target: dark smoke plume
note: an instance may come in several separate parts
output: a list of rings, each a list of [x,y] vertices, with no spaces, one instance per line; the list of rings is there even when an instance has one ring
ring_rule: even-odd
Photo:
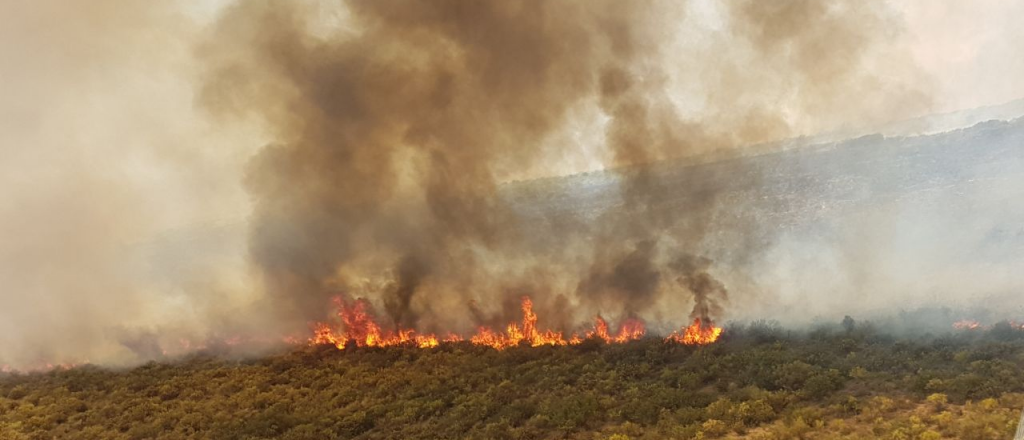
[[[670,268],[677,274],[677,282],[693,294],[694,306],[689,316],[693,319],[700,319],[703,323],[713,322],[712,317],[721,316],[723,306],[728,300],[728,294],[725,285],[708,273],[711,266],[712,261],[706,258],[689,255],[680,255],[670,264]]]
[[[720,8],[722,24],[694,39],[672,37],[694,25],[691,2],[556,1],[473,2],[461,1],[345,1],[330,14],[307,3],[251,0],[229,7],[201,52],[210,67],[202,99],[217,114],[256,119],[275,139],[252,162],[245,182],[255,204],[250,246],[251,259],[262,275],[268,303],[284,321],[298,325],[327,314],[326,297],[338,291],[382,302],[396,326],[471,325],[511,298],[533,294],[539,307],[558,308],[570,291],[585,313],[645,314],[692,294],[697,316],[717,315],[726,287],[710,275],[710,259],[691,256],[724,251],[737,261],[758,250],[752,246],[757,220],[722,212],[743,212],[720,188],[665,180],[656,167],[635,167],[671,158],[738,156],[740,147],[821,128],[811,121],[867,120],[879,116],[883,97],[897,97],[904,107],[920,108],[924,100],[916,88],[886,83],[862,65],[885,37],[876,31],[889,20],[882,1],[729,1]],[[562,156],[594,151],[604,168],[619,173],[621,202],[591,219],[572,211],[528,220],[502,193],[502,182],[557,168]],[[588,117],[598,120],[600,145],[573,145],[565,140],[575,124]],[[673,91],[680,83],[703,91],[697,115],[684,112]],[[732,193],[756,191],[757,174],[736,175]],[[716,231],[724,224],[736,231],[727,237]],[[665,313],[677,322],[684,313]]]

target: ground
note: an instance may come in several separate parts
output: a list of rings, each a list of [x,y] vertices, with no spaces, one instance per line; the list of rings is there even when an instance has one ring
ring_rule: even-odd
[[[694,438],[1011,439],[1024,404],[1024,334],[1003,329],[952,332],[944,335],[890,336],[863,326],[848,328],[838,325],[794,333],[764,322],[729,328],[718,343],[701,347],[667,344],[655,336],[616,346],[593,341],[570,347],[518,347],[501,351],[464,344],[445,344],[432,350],[407,347],[345,349],[310,347],[257,358],[239,359],[223,353],[198,353],[190,357],[118,370],[89,366],[40,373],[0,375],[0,439],[179,439],[466,438],[679,439]]]

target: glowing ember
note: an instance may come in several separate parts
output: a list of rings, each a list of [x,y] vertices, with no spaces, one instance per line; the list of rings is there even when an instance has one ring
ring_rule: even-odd
[[[682,343],[688,345],[704,345],[714,343],[720,336],[722,332],[722,328],[715,326],[710,320],[704,321],[697,317],[690,326],[683,328],[676,332],[674,332],[666,338],[666,341]]]
[[[324,323],[318,323],[314,325],[314,336],[310,339],[310,343],[316,345],[333,345],[340,349],[344,349],[346,341],[335,336],[330,326]]]

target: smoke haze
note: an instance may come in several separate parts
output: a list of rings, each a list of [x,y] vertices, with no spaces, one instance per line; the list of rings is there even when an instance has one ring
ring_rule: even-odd
[[[364,294],[382,299],[395,326],[415,327],[449,318],[454,304],[501,304],[500,297],[523,283],[516,267],[535,275],[539,266],[567,277],[584,276],[570,301],[594,304],[595,312],[643,313],[673,289],[660,281],[667,250],[657,244],[669,239],[684,252],[699,253],[717,207],[716,188],[707,188],[690,209],[702,219],[680,225],[674,216],[659,215],[647,202],[669,189],[642,167],[623,181],[623,209],[606,213],[594,224],[562,219],[577,226],[571,234],[558,233],[545,222],[526,225],[496,193],[500,181],[545,162],[564,145],[554,142],[580,115],[595,114],[605,119],[598,137],[604,153],[601,168],[616,168],[702,154],[729,154],[732,148],[789,137],[815,113],[846,121],[863,121],[884,111],[919,112],[927,107],[927,94],[914,83],[886,82],[867,63],[881,53],[889,18],[882,3],[863,8],[841,3],[795,2],[779,9],[754,2],[735,2],[719,10],[723,28],[704,34],[718,56],[698,58],[702,72],[688,78],[688,86],[715,91],[702,96],[704,111],[694,118],[681,115],[668,90],[680,66],[673,66],[664,48],[687,45],[672,30],[690,24],[688,7],[674,3],[652,3],[640,8],[618,2],[478,4],[350,2],[325,24],[322,10],[293,3],[247,2],[228,8],[204,54],[211,72],[202,97],[217,114],[254,115],[274,132],[274,142],[263,148],[248,170],[247,185],[256,200],[250,250],[264,281],[271,307],[301,323],[323,312],[326,293],[351,292],[366,278],[382,277],[386,290]],[[780,103],[762,91],[768,84],[787,94],[785,114],[774,109]],[[717,120],[720,114],[742,115],[740,119]],[[451,304],[433,309],[436,300]]]
[[[735,298],[756,299],[768,308],[796,283],[820,283],[802,270],[789,273],[776,263],[815,253],[744,211],[767,177],[763,168],[739,164],[714,178],[681,184],[652,163],[674,160],[694,163],[747,157],[770,150],[765,144],[804,135],[866,127],[950,108],[956,86],[928,69],[942,57],[920,49],[921,6],[895,8],[885,1],[683,2],[512,2],[244,1],[199,8],[178,1],[156,5],[107,0],[81,7],[55,0],[0,6],[1,95],[0,231],[0,364],[30,365],[36,362],[133,362],[155,356],[172,341],[246,334],[264,336],[303,334],[310,321],[327,319],[332,295],[367,299],[395,326],[454,332],[518,315],[518,298],[530,294],[544,320],[567,328],[601,314],[614,320],[640,316],[662,332],[696,317],[725,319]],[[609,169],[614,205],[609,209],[526,212],[520,180]],[[848,237],[832,255],[855,284],[878,259]],[[860,235],[882,240],[895,216],[878,212]],[[664,206],[665,199],[685,206],[685,215]]]

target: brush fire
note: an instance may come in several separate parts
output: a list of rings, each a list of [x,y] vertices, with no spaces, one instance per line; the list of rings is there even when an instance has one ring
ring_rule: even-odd
[[[1024,322],[1014,320],[1004,321],[991,325],[982,324],[975,320],[963,319],[957,321],[952,324],[952,327],[957,330],[991,330],[999,326],[1015,330],[1020,330],[1024,331]]]
[[[976,321],[970,320],[960,320],[953,323],[953,328],[960,330],[972,330],[980,328],[981,324]]]
[[[409,346],[423,348],[432,348],[444,343],[468,342],[474,345],[490,347],[499,350],[520,346],[532,347],[577,345],[588,339],[597,340],[610,344],[620,344],[643,338],[647,331],[643,321],[632,318],[623,321],[616,332],[611,332],[607,321],[600,316],[595,316],[592,328],[567,334],[562,331],[538,327],[539,316],[533,311],[533,301],[528,297],[523,297],[521,302],[522,322],[510,322],[503,330],[480,326],[473,335],[465,336],[450,332],[443,336],[432,334],[420,334],[412,329],[398,329],[394,331],[384,331],[375,319],[368,301],[361,299],[349,303],[337,296],[334,301],[342,325],[336,326],[321,322],[314,324],[314,334],[308,341],[313,345],[331,345],[341,349],[352,346],[369,347]],[[677,331],[665,338],[665,342],[689,345],[704,345],[714,343],[721,336],[722,328],[715,326],[711,320],[697,318],[692,324]]]

